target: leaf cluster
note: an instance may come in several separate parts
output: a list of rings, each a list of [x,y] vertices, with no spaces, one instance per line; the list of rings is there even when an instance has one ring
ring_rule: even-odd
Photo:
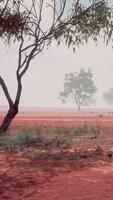
[[[21,31],[23,31],[25,33],[27,30],[27,13],[26,11],[22,12],[20,12],[14,9],[8,8],[5,9],[3,13],[3,9],[4,8],[0,7],[0,36],[1,38],[5,38],[6,37],[8,41],[13,37],[14,37],[19,40]]]
[[[106,1],[104,0],[92,0],[90,6],[86,6],[78,2],[78,5],[74,0],[73,6],[70,13],[66,19],[62,22],[61,29],[57,33],[55,37],[55,40],[56,38],[59,44],[62,36],[65,42],[65,43],[68,47],[73,46],[73,50],[75,51],[75,46],[79,46],[78,47],[82,44],[87,43],[89,38],[96,42],[98,38],[98,36],[104,36],[104,38],[107,41],[112,34],[113,24],[112,19],[112,9],[109,7],[108,6]],[[68,25],[67,26],[66,21],[68,21]]]

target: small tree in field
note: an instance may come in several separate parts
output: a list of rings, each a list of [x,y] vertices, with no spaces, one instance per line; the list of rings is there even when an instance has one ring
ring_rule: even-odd
[[[103,99],[105,102],[107,104],[111,106],[113,106],[113,87],[111,87],[108,91],[103,94]]]
[[[70,73],[65,75],[64,86],[64,91],[62,92],[60,92],[60,98],[64,103],[68,97],[69,98],[73,100],[77,106],[80,112],[81,106],[86,106],[90,105],[95,102],[94,95],[97,89],[92,78],[93,77],[92,74],[90,70],[86,71],[82,69],[81,69],[79,73]]]
[[[56,39],[59,45],[62,40],[69,48],[70,44],[75,52],[75,47],[87,42],[89,38],[97,41],[98,36],[109,36],[108,41],[112,31],[111,9],[107,5],[106,0],[90,0],[86,5],[81,4],[80,0],[74,0],[70,2],[74,2],[67,5],[68,0],[20,0],[0,0],[0,35],[1,39],[4,39],[6,43],[13,44],[10,42],[18,42],[19,46],[18,51],[18,62],[15,75],[17,79],[17,89],[14,100],[10,95],[10,93],[6,84],[2,77],[0,75],[0,84],[2,88],[7,99],[9,105],[9,109],[0,127],[0,132],[5,132],[8,128],[13,119],[16,115],[18,113],[18,109],[21,96],[22,88],[22,79],[29,67],[33,59],[51,44]]]

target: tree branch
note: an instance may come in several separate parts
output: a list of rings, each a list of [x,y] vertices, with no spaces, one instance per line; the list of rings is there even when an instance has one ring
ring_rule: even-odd
[[[6,10],[9,2],[9,0],[7,0],[7,1],[5,5],[5,6],[0,14],[0,16],[2,16]],[[1,0],[0,3],[2,2]]]
[[[28,68],[31,60],[32,60],[32,58],[37,49],[38,44],[36,43],[35,47],[32,49],[29,55],[28,57],[27,55],[28,59],[28,60],[24,62],[26,63],[25,67],[21,73],[20,72],[20,77],[22,77],[24,75]]]
[[[8,102],[10,107],[13,105],[13,102],[10,96],[6,85],[4,81],[1,77],[0,75],[0,84],[3,90]]]

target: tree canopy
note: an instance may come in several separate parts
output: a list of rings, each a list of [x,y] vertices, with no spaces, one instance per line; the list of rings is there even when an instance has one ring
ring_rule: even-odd
[[[41,32],[37,36],[44,37],[45,41],[50,43],[52,39],[57,40],[59,45],[63,40],[68,47],[73,46],[73,50],[75,51],[75,47],[88,42],[89,38],[97,42],[98,36],[103,36],[107,41],[111,38],[113,26],[112,17],[112,10],[108,5],[106,0],[87,0],[87,3],[83,3],[82,1],[78,0],[72,0],[72,5],[68,3],[71,7],[67,6],[67,0],[30,0],[28,5],[27,0],[0,0],[0,36],[4,39],[10,42],[13,35],[18,41],[21,37],[21,31],[23,31],[27,37],[28,36],[33,37],[37,35],[36,32]],[[45,31],[42,21],[47,20],[46,15],[46,11],[50,12],[51,18],[50,23]]]
[[[94,95],[97,89],[92,78],[93,78],[93,76],[90,70],[86,71],[83,69],[81,69],[79,73],[70,73],[65,75],[64,84],[64,89],[63,91],[59,93],[59,98],[63,101],[61,102],[65,102],[67,98],[74,100],[74,102],[77,106],[79,111],[81,108],[81,106],[85,106],[90,105],[95,102]]]

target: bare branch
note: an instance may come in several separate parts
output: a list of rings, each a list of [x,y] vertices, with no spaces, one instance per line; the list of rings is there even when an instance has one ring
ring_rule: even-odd
[[[45,43],[43,43],[41,48],[40,46],[36,53],[34,53],[34,56],[33,54],[32,59],[34,59],[34,57],[38,55],[38,54],[42,52],[45,46]]]
[[[32,0],[31,8],[30,9],[28,8],[27,7],[24,3],[25,2],[20,1],[20,4],[22,7],[23,8],[28,12],[28,16],[32,15],[35,19],[37,19],[37,15],[35,15],[32,11],[34,8],[34,0]],[[36,1],[35,2],[36,4]]]
[[[53,17],[51,29],[52,29],[53,25],[54,27],[56,13],[56,2],[57,1],[53,0],[53,7],[51,4],[47,3],[47,6],[51,8],[52,8],[53,13]]]
[[[21,79],[22,77],[25,73],[29,67],[29,65],[35,52],[36,52],[38,44],[36,43],[35,47],[32,49],[28,57],[28,59],[26,63],[25,67],[20,74]]]
[[[35,31],[35,35],[37,38],[38,40],[40,32],[40,28],[39,28],[42,16],[43,2],[45,1],[41,0],[40,0],[41,4],[40,4],[39,17],[37,25]],[[37,31],[38,31],[38,32],[37,33]]]
[[[76,4],[75,5],[76,8],[79,4],[79,1],[81,0],[77,0]]]
[[[6,10],[9,2],[9,0],[7,0],[7,1],[1,13],[0,14],[2,16]],[[0,2],[1,3],[3,0]]]
[[[25,54],[25,57],[20,67],[21,69],[27,62],[28,57],[30,56]]]
[[[17,73],[16,71],[17,77],[19,76],[19,72],[21,67],[21,63],[22,55],[21,53],[24,41],[23,37],[23,33],[21,29],[21,42],[19,47],[19,51],[18,64]]]
[[[63,6],[62,4],[60,14],[57,14],[57,11],[56,13],[58,16],[54,25],[54,27],[57,23],[58,22],[59,22],[62,17],[63,16],[66,4],[66,0],[62,0],[63,2]]]
[[[35,43],[32,44],[27,46],[21,50],[21,53],[27,50],[28,49],[29,49],[34,46],[35,46]]]
[[[32,0],[32,7],[33,5],[35,15],[38,20],[38,17],[36,7],[36,1],[34,0]]]
[[[0,84],[3,90],[8,102],[10,107],[13,105],[13,102],[11,98],[6,85],[4,81],[1,77],[0,75]]]

